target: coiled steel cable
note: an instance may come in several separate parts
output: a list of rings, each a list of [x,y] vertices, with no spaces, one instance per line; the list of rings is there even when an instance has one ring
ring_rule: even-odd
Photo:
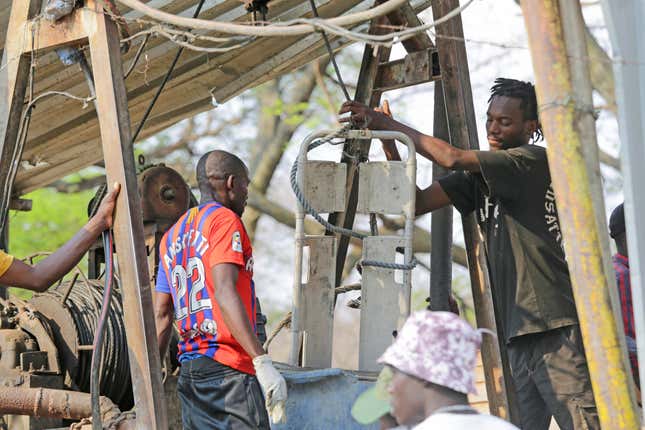
[[[105,340],[101,349],[101,354],[103,364],[100,374],[100,394],[106,396],[119,405],[120,409],[129,409],[133,404],[127,345],[120,289],[116,284],[109,302],[105,332]],[[98,324],[104,287],[100,280],[89,280],[85,282],[76,282],[69,292],[64,304],[74,323],[76,329],[77,341],[79,345],[93,345],[96,328]],[[81,350],[78,353],[78,364],[76,369],[69,369],[71,378],[80,391],[90,392],[91,356],[87,351]],[[60,302],[64,299],[67,289],[64,282],[59,288],[49,290],[40,296],[50,296],[52,300]]]

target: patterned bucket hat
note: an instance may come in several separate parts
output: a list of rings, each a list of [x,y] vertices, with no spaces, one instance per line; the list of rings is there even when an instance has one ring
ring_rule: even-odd
[[[476,393],[473,371],[475,366],[477,354],[481,343],[481,330],[474,329],[467,322],[450,312],[421,311],[412,314],[405,323],[394,342],[384,353],[378,361],[391,366],[405,373],[435,384],[441,385],[461,393]]]

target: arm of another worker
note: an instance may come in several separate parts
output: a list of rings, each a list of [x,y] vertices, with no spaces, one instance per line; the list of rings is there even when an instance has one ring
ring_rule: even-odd
[[[422,189],[416,186],[416,200],[415,215],[419,216],[450,205],[451,201],[438,182],[434,182],[429,187]],[[394,140],[382,140],[383,149],[387,159],[391,161],[400,161],[401,157]],[[375,112],[383,114],[389,119],[393,119],[389,104],[386,99],[382,106],[374,109]],[[436,139],[446,144],[446,142]],[[342,108],[340,113],[343,113]]]
[[[113,223],[113,214],[120,187],[116,182],[113,189],[103,200],[97,212],[77,234],[55,252],[32,267],[17,259],[13,259],[7,269],[0,277],[0,283],[11,286],[19,287],[37,292],[43,292],[72,269],[80,260],[97,238],[103,231],[112,227]]]
[[[230,263],[222,263],[216,265],[211,269],[213,278],[215,285],[215,298],[218,304],[227,327],[233,336],[242,347],[253,359],[265,353],[251,326],[250,321],[236,287],[240,266]]]
[[[480,172],[480,165],[475,151],[456,148],[443,140],[432,136],[426,135],[412,128],[389,117],[383,112],[372,109],[360,102],[348,101],[342,105],[339,114],[351,113],[349,116],[341,118],[339,122],[352,122],[356,124],[363,124],[371,130],[382,130],[399,131],[409,136],[415,144],[416,152],[447,169],[454,170],[463,170],[473,172]]]
[[[223,318],[227,327],[233,336],[244,349],[252,357],[257,379],[265,395],[266,405],[271,419],[275,423],[284,421],[284,403],[287,397],[287,389],[285,380],[273,365],[272,360],[264,350],[251,326],[249,319],[236,287],[240,266],[230,263],[222,263],[214,266],[211,270],[215,285],[215,298],[222,313]]]
[[[157,340],[161,359],[164,359],[172,333],[172,327],[174,320],[174,305],[172,297],[170,284],[162,261],[160,263],[157,270],[153,305],[155,320],[155,325],[157,333]],[[159,260],[163,260],[161,254]]]
[[[160,355],[162,362],[167,350],[172,331],[172,326],[174,319],[174,307],[171,294],[163,293],[156,291],[154,295],[154,307],[155,323],[157,334],[157,338]]]

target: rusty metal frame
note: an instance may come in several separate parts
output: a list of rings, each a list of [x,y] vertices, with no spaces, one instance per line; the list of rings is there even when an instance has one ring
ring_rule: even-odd
[[[117,202],[114,231],[123,291],[124,318],[128,329],[127,338],[135,401],[137,406],[136,429],[167,429],[166,407],[161,377],[161,366],[156,338],[156,332],[152,309],[152,300],[137,186],[125,87],[123,80],[118,27],[95,0],[86,0],[85,7],[78,9],[55,24],[34,19],[41,6],[41,0],[13,1],[0,75],[0,136],[0,172],[8,170],[16,141],[27,85],[29,62],[25,56],[31,52],[63,46],[89,45],[96,86],[96,99],[108,183],[118,182],[123,186]],[[0,175],[0,186],[5,186],[8,175]]]

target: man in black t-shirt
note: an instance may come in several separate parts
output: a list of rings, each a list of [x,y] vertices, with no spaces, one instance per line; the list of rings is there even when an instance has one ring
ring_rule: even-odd
[[[414,140],[417,153],[446,168],[456,171],[423,190],[417,189],[417,216],[453,204],[463,216],[474,212],[483,235],[494,299],[501,324],[499,335],[506,341],[513,380],[518,396],[522,429],[548,429],[552,415],[562,429],[600,429],[578,322],[568,269],[565,259],[556,206],[545,148],[530,144],[542,137],[537,111],[537,103],[533,84],[499,77],[491,90],[486,127],[490,151],[460,150],[441,140],[421,133],[392,119],[387,106],[376,111],[356,102],[346,102],[339,113],[352,113],[341,121],[368,125],[369,129],[402,131]],[[398,153],[393,142],[383,142],[388,159],[398,159]]]

